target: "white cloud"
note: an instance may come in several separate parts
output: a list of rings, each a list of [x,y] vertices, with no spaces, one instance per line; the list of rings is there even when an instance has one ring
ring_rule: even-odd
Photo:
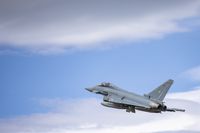
[[[184,73],[185,77],[189,77],[191,79],[196,81],[200,81],[200,66],[198,66],[193,68],[192,68],[188,70],[185,72]]]
[[[119,40],[134,41],[146,39],[159,38],[167,34],[189,30],[185,27],[179,25],[179,21],[192,17],[199,16],[200,1],[196,0],[192,0],[154,1],[131,1],[129,0],[125,1],[115,0],[111,1],[101,0],[103,1],[89,0],[80,1],[74,0],[57,0],[59,1],[45,0],[42,1],[38,0],[18,0],[14,1],[8,0],[3,0],[0,4],[0,45],[8,45],[11,47],[19,47],[42,52],[47,51],[51,52],[56,51],[60,52],[68,48],[89,48],[101,45],[108,41]]]
[[[115,109],[107,108],[100,105],[101,100],[96,99],[92,98],[85,99],[67,100],[67,101],[59,99],[46,99],[42,100],[42,105],[47,106],[53,109],[47,113],[36,114],[21,116],[13,118],[3,119],[0,120],[0,132],[7,133],[94,133],[98,133],[102,132],[107,133],[119,133],[124,132],[128,133],[155,132],[191,132],[195,131],[200,132],[200,100],[199,102],[200,90],[198,89],[193,91],[178,93],[173,93],[168,95],[166,101],[167,105],[171,107],[186,108],[186,113],[179,112],[173,113],[169,112],[165,112],[161,114],[154,114],[137,111],[136,114],[131,113],[127,113],[123,110],[119,110]],[[196,98],[192,99],[193,95]]]
[[[192,102],[200,101],[200,94],[199,96],[200,92],[200,88],[199,91],[198,89],[195,89],[188,92],[185,92],[173,93],[166,97],[169,98],[174,98],[174,99],[178,97],[185,100],[194,101]],[[199,89],[200,87],[195,87]]]

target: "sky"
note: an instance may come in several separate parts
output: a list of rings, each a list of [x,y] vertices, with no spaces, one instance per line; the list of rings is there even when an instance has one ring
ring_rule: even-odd
[[[190,132],[193,133],[200,132],[200,101],[200,47],[199,43],[200,39],[200,1],[196,0],[168,0],[170,1],[150,0],[113,0],[107,1],[87,0],[83,1],[79,0],[33,0],[0,0],[0,106],[0,132],[9,133],[74,133],[107,132],[111,133],[126,132],[149,133],[147,132],[168,133]],[[110,82],[122,88],[142,95],[149,92],[168,79],[172,79],[175,81],[168,94],[165,100],[167,105],[171,107],[186,108],[186,113],[174,113],[150,114],[137,111],[136,114],[127,113],[123,110],[112,109],[101,106],[102,97],[87,92],[84,88],[93,86],[105,81]]]

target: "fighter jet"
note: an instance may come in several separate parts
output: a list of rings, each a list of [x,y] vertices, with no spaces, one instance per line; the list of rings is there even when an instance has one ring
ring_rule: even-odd
[[[163,100],[172,84],[173,84],[173,80],[169,79],[169,80],[162,84],[158,87],[149,93],[148,94],[144,94],[144,96],[139,95],[122,89],[118,87],[113,84],[108,82],[104,82],[100,84],[90,88],[86,88],[89,92],[93,92],[94,93],[103,95],[103,101],[101,104],[104,106],[119,109],[124,109],[127,111],[125,112],[130,112],[135,113],[135,110],[138,110],[153,113],[159,113],[167,111],[174,112],[178,111],[185,112],[185,109],[169,108],[164,104]]]

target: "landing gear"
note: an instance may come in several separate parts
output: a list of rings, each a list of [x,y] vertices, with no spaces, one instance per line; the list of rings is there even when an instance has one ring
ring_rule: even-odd
[[[126,112],[128,112],[131,113],[129,112],[135,113],[135,107],[131,106],[128,106],[126,110]]]

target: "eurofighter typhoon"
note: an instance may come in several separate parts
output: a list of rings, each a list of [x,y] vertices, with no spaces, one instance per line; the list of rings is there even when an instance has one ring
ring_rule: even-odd
[[[148,94],[144,94],[144,96],[138,95],[134,93],[124,90],[110,83],[108,83],[104,82],[100,84],[90,88],[86,88],[89,92],[93,92],[94,93],[103,95],[103,102],[101,103],[103,106],[120,109],[125,109],[127,113],[128,112],[132,112],[135,113],[135,110],[138,110],[153,113],[159,113],[167,111],[174,112],[178,111],[185,112],[185,109],[169,108],[164,104],[163,100],[169,89],[173,83],[173,80],[170,79],[149,93]]]

